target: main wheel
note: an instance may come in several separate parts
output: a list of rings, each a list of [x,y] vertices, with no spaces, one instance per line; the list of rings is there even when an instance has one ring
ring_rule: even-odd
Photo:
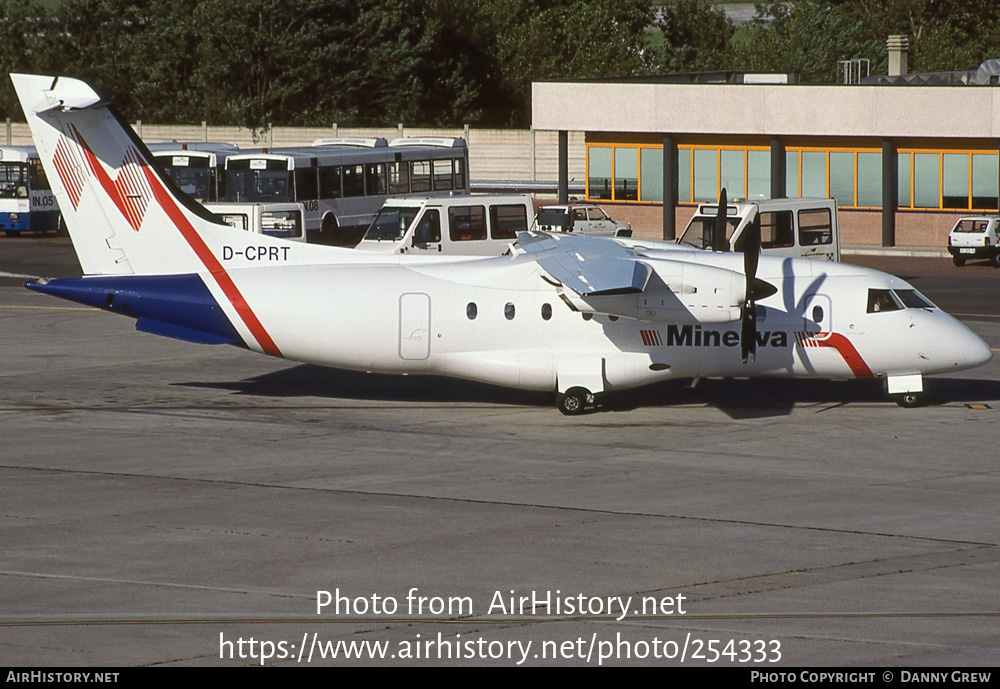
[[[557,395],[557,404],[559,411],[565,415],[576,415],[580,414],[585,410],[588,400],[592,400],[592,394],[584,388],[580,387],[569,388],[564,394]]]
[[[957,267],[961,267],[965,265],[967,259],[957,256],[953,256],[953,264]]]
[[[921,399],[921,395],[917,393],[905,393],[893,396],[898,406],[905,408],[914,408],[920,405]]]

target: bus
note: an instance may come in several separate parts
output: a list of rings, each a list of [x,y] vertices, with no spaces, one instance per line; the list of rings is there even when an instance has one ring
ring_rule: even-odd
[[[225,162],[227,157],[241,151],[237,145],[223,142],[185,142],[172,141],[145,143],[155,161],[166,175],[174,182],[175,186],[201,203],[222,201],[225,197]]]
[[[49,185],[39,157],[35,148],[30,146],[0,146],[0,230],[9,236],[16,236],[25,231],[58,231],[63,226],[57,203]]]
[[[361,139],[321,139],[306,147],[274,149],[231,155],[226,158],[225,200],[229,202],[302,202],[306,212],[305,224],[310,241],[351,246],[358,242],[388,196],[469,194],[468,151],[464,138],[412,137],[388,141],[383,138]]]

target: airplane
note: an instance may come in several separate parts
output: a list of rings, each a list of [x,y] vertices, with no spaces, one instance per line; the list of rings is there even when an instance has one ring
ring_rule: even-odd
[[[921,403],[924,375],[971,368],[989,362],[993,352],[974,332],[930,303],[903,279],[865,268],[808,259],[760,256],[760,227],[750,233],[742,254],[629,246],[609,238],[522,232],[511,255],[485,258],[370,254],[349,249],[298,243],[239,231],[225,225],[181,192],[152,165],[150,153],[114,109],[87,84],[74,78],[15,74],[12,79],[83,269],[83,278],[32,280],[27,288],[134,318],[139,331],[205,344],[231,344],[275,357],[351,370],[396,374],[435,374],[555,394],[559,410],[568,416],[599,408],[603,394],[665,380],[710,377],[797,377],[831,379],[884,379],[887,393],[904,407]]]

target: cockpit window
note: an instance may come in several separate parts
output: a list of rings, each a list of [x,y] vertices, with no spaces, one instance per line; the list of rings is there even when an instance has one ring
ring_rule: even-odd
[[[911,289],[907,290],[895,289],[894,293],[906,308],[933,308],[933,304],[931,303],[918,292]]]
[[[871,313],[902,310],[903,306],[893,295],[891,290],[869,289],[867,312]]]

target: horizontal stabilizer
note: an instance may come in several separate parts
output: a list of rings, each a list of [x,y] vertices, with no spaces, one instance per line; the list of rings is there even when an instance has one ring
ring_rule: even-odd
[[[638,260],[631,250],[606,238],[561,235],[532,232],[524,232],[518,234],[518,243],[526,253],[533,254],[540,267],[553,278],[581,296],[609,296],[643,292],[653,270],[648,265]]]
[[[240,341],[227,336],[193,329],[141,316],[136,323],[136,329],[142,332],[158,335],[193,343],[214,345],[219,344],[233,344]]]
[[[25,284],[29,289],[139,319],[136,326],[138,330],[192,342],[207,344],[244,343],[198,274],[162,276],[109,276],[42,280]]]

